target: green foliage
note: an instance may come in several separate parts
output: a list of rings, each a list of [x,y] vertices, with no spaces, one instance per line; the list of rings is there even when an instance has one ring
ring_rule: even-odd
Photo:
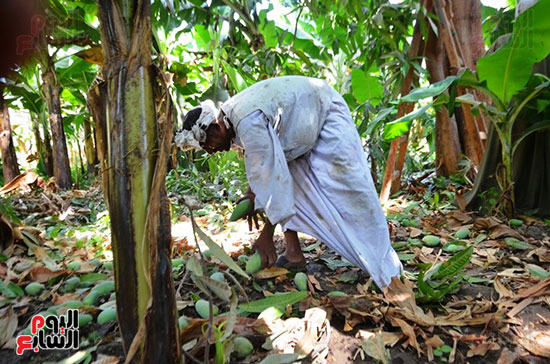
[[[503,103],[507,103],[514,95],[526,85],[531,73],[532,68],[535,63],[541,61],[550,51],[550,24],[547,20],[547,15],[550,11],[550,0],[541,0],[535,5],[519,15],[514,24],[512,36],[506,44],[494,53],[481,58],[477,66],[480,81],[486,81],[488,87]]]
[[[383,95],[383,87],[378,78],[372,75],[361,70],[356,68],[351,73],[351,78],[353,93],[356,99],[359,103],[363,103],[369,100],[373,106],[376,106],[379,102]]]
[[[496,9],[489,6],[481,6],[481,16],[483,20],[482,28],[486,45],[489,47],[501,36],[511,33],[513,29],[514,14],[515,10],[506,8]]]
[[[400,99],[401,102],[415,102],[429,97],[433,97],[438,96],[445,92],[451,84],[460,78],[460,76],[450,76],[445,79],[441,81],[431,84],[424,88],[417,88],[413,90],[407,95]]]
[[[407,132],[410,128],[413,120],[417,119],[426,113],[429,107],[431,107],[435,102],[430,102],[429,104],[425,105],[421,108],[403,116],[389,123],[385,124],[384,129],[383,138],[388,141],[390,141],[402,135]]]
[[[439,263],[433,266],[427,265],[420,266],[420,271],[418,277],[418,285],[417,300],[423,303],[434,302],[438,302],[444,298],[444,296],[458,288],[460,283],[464,277],[461,272],[470,261],[473,253],[474,246],[473,245],[457,253],[443,263]]]
[[[10,197],[8,196],[0,196],[0,215],[4,215],[5,216],[16,225],[20,225],[21,221],[17,215],[13,207],[13,204]]]
[[[547,103],[539,104],[536,97],[540,94],[545,95],[550,89],[550,79],[541,75],[535,75],[530,77],[527,87],[517,94],[515,99],[505,101],[497,95],[500,89],[492,89],[487,87],[485,81],[480,81],[471,71],[467,70],[456,76],[450,76],[446,79],[433,85],[413,91],[409,96],[402,98],[403,101],[416,101],[430,97],[437,97],[434,101],[394,122],[386,125],[388,132],[396,132],[390,136],[395,137],[407,131],[408,129],[409,118],[414,119],[425,113],[428,107],[444,103],[448,104],[448,109],[453,111],[456,101],[471,104],[473,113],[479,113],[481,109],[488,117],[495,129],[502,147],[501,156],[502,168],[498,170],[496,178],[501,192],[506,196],[499,208],[508,215],[512,215],[514,211],[514,198],[512,184],[512,164],[514,153],[521,142],[530,134],[543,130],[550,129],[550,121],[543,120],[532,125],[514,140],[512,141],[514,124],[525,109],[532,108],[534,103],[540,105],[539,113],[547,108]],[[476,101],[472,94],[466,94],[456,98],[447,96],[444,91],[451,89],[449,95],[457,95],[456,88],[458,86],[475,88],[487,94],[492,100],[495,106],[484,102]],[[529,14],[532,8],[522,14]],[[550,52],[548,47],[545,54]]]
[[[418,59],[408,59],[407,53],[413,29],[411,25],[419,12],[425,11],[412,0],[395,5],[382,0],[361,4],[357,2],[336,3],[324,0],[303,3],[293,0],[272,4],[255,0],[250,2],[215,1],[210,4],[197,1],[177,2],[156,0],[152,2],[153,34],[153,58],[156,66],[174,76],[170,91],[176,107],[176,129],[180,126],[186,111],[206,97],[222,100],[259,80],[279,75],[300,74],[327,79],[346,99],[355,117],[359,133],[364,137],[375,161],[384,159],[389,144],[381,139],[382,125],[396,114],[396,108],[393,103],[404,77],[412,67],[421,78],[425,73]],[[96,2],[92,0],[69,1],[47,0],[45,9],[48,20],[47,33],[55,44],[50,51],[61,87],[62,111],[69,148],[73,155],[72,179],[86,186],[89,177],[80,168],[79,144],[83,138],[83,125],[91,119],[86,107],[86,94],[100,67],[80,58],[80,52],[100,43]],[[218,155],[206,158],[203,154],[179,162],[186,168],[179,174],[186,177],[184,182],[167,177],[170,187],[197,196],[202,200],[233,200],[239,197],[247,184],[242,159],[234,152]],[[46,109],[40,89],[40,76],[35,63],[21,69],[21,77],[10,80],[10,91],[14,98],[12,104],[19,105],[32,112],[32,118],[48,128]],[[411,136],[411,143],[416,152],[408,156],[406,168],[416,170],[432,162],[424,156],[434,151],[421,147],[426,137],[430,138],[433,128],[420,129],[421,136]],[[36,155],[41,173],[45,172],[42,150]],[[207,183],[216,187],[204,187],[204,178],[208,172]],[[376,173],[382,173],[376,167],[379,163],[373,163]]]
[[[166,183],[168,191],[182,195],[192,195],[198,197],[201,201],[220,200],[235,200],[242,195],[248,184],[243,160],[236,151],[229,151],[224,153],[220,153],[210,156],[200,152],[202,156],[193,162],[188,159],[185,162],[187,168],[179,167],[178,170],[179,177],[176,178],[176,171],[172,170],[168,173]]]
[[[289,292],[278,294],[261,299],[248,303],[239,305],[239,309],[246,312],[260,313],[266,309],[270,307],[276,307],[284,311],[287,305],[291,305],[301,301],[306,298],[308,293],[301,291],[295,292]]]
[[[249,278],[248,274],[244,271],[238,265],[226,252],[207,235],[198,227],[194,221],[192,221],[194,230],[201,239],[208,247],[212,254],[218,258],[222,262],[235,272],[244,277]]]
[[[153,3],[155,45],[161,66],[174,74],[173,94],[178,112],[177,118],[180,125],[185,111],[206,97],[224,100],[219,95],[234,94],[260,79],[287,74],[301,74],[328,79],[344,96],[353,112],[360,134],[366,138],[373,157],[384,160],[388,145],[379,138],[383,122],[390,119],[397,109],[391,103],[400,87],[401,81],[411,67],[422,76],[425,72],[419,65],[420,60],[407,58],[408,42],[412,32],[411,24],[421,7],[409,1],[398,5],[376,0],[367,6],[359,6],[355,3],[337,4],[327,1],[310,2],[305,5],[296,1],[290,1],[275,5],[256,6],[257,1],[246,3],[228,1],[214,2],[208,7],[198,2],[177,3],[167,12],[159,1]],[[207,159],[212,178],[218,175],[229,195],[240,196],[240,190],[234,195],[224,174],[224,161],[215,156]],[[184,181],[183,190],[194,190],[201,200],[213,199],[216,194]],[[196,175],[204,161],[199,153],[199,159],[192,159],[184,174]],[[274,6],[288,10],[283,15],[274,15]],[[407,163],[418,170],[423,163]],[[412,138],[414,143],[423,139]],[[185,25],[178,19],[186,19]]]

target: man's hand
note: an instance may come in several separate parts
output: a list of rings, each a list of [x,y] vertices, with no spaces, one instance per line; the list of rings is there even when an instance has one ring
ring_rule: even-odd
[[[249,187],[243,197],[236,201],[236,205],[237,204],[247,199],[251,200],[251,207],[250,211],[247,215],[246,214],[249,227],[249,230],[252,231],[253,223],[253,221],[256,228],[257,229],[259,229],[258,216],[260,216],[264,222],[265,224],[265,218],[262,213],[256,210],[255,207],[254,200],[255,202],[255,195]]]

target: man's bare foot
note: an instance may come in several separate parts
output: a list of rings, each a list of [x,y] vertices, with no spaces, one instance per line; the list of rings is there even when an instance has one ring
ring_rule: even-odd
[[[273,266],[277,258],[277,254],[275,248],[273,240],[274,227],[270,223],[266,223],[263,230],[259,237],[256,241],[253,246],[253,250],[259,254],[261,258],[262,262],[262,268],[267,268]]]

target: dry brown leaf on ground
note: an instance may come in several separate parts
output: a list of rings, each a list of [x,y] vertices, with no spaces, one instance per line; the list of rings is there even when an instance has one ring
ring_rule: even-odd
[[[381,332],[383,339],[384,345],[392,347],[396,345],[403,336],[402,332],[391,332],[383,331]],[[364,340],[370,337],[374,334],[378,334],[379,331],[375,332],[373,332],[366,330],[358,330],[357,335],[355,335],[359,338]]]
[[[75,300],[79,300],[79,299],[81,295],[77,293],[68,293],[60,296],[56,294],[53,295],[52,301],[55,305],[59,305],[65,302]]]
[[[93,272],[97,267],[87,262],[83,261],[81,264],[81,266],[76,272],[80,274],[83,274]]]
[[[427,353],[428,361],[430,361],[431,362],[434,358],[433,349],[438,348],[444,345],[443,341],[438,335],[434,335],[434,336],[426,340],[425,341],[427,348]]]
[[[384,294],[386,299],[391,303],[398,307],[404,308],[414,312],[418,307],[415,300],[414,295],[412,288],[406,285],[398,278],[394,276],[390,285],[383,288]]]
[[[536,355],[548,358],[550,358],[550,330],[548,329],[548,325],[537,325],[536,327],[532,327],[532,325],[524,323],[525,327],[512,329],[515,333],[515,341],[530,352]]]
[[[412,248],[412,252],[416,254],[418,256],[414,259],[418,260],[423,263],[427,263],[431,264],[434,263],[436,257],[434,256],[436,255],[428,255],[424,254],[422,249],[425,248],[424,246],[421,250],[421,248],[417,247]]]
[[[524,237],[508,226],[501,223],[496,218],[492,217],[475,219],[474,228],[478,230],[486,230],[490,239],[497,239],[505,237],[513,237],[522,240],[524,239]]]
[[[390,356],[388,351],[385,347],[385,343],[383,333],[381,332],[371,333],[373,332],[364,332],[364,335],[362,335],[363,340],[361,341],[361,345],[363,350],[367,355],[380,362],[386,364],[390,362]]]
[[[39,246],[34,245],[28,250],[34,254],[37,259],[41,261],[46,265],[57,268],[58,264],[48,255],[45,249]]]
[[[75,190],[68,191],[67,195],[69,195],[71,199],[77,198],[81,198],[85,197],[91,193],[92,195],[94,191],[90,191],[82,190],[75,189]]]
[[[59,190],[59,188],[56,182],[55,177],[51,177],[48,181],[48,182],[43,185],[42,188],[45,192],[53,193],[57,193]]]
[[[480,217],[481,218],[477,218],[474,222],[474,228],[480,230],[489,230],[494,227],[502,224],[503,223],[499,220],[493,217],[484,218]]]
[[[536,284],[527,288],[522,289],[518,291],[517,295],[514,296],[514,299],[527,298],[525,297],[536,296],[544,295],[546,294],[550,294],[549,289],[548,291],[548,286],[550,286],[550,276]]]
[[[56,277],[63,274],[67,274],[71,272],[70,271],[65,269],[63,270],[53,271],[45,267],[39,266],[41,267],[36,267],[34,268],[30,271],[31,279],[36,282],[43,283],[48,281],[52,278]]]
[[[409,227],[408,229],[409,235],[411,238],[415,238],[423,234],[422,230],[414,227]]]
[[[319,291],[323,291],[323,290],[319,282],[315,277],[314,275],[310,274],[308,274],[308,282],[312,284],[315,289],[315,290]]]
[[[21,174],[10,181],[1,188],[0,189],[0,195],[11,192],[19,188],[30,189],[29,186],[36,182],[40,178],[34,171],[28,171]]]
[[[383,310],[384,315],[389,318],[394,317],[402,317],[406,319],[411,322],[413,322],[422,326],[429,327],[438,325],[434,316],[431,311],[424,315],[420,316],[415,313],[405,309],[397,308],[391,308],[391,307],[384,311]]]
[[[392,326],[400,327],[403,333],[408,339],[404,344],[405,346],[409,345],[415,348],[417,352],[419,357],[424,353],[419,344],[416,338],[418,336],[415,332],[414,327],[410,325],[406,322],[399,318],[395,317],[391,319]]]
[[[306,356],[310,356],[316,364],[326,363],[325,359],[328,354],[328,347],[331,329],[327,314],[323,309],[317,308],[311,308],[306,311],[304,318],[300,319],[295,317],[284,320],[278,320],[276,326],[272,326],[273,331],[271,335],[263,346],[266,350],[273,350],[277,353],[297,353],[301,359]]]
[[[444,344],[443,340],[437,335],[435,335],[425,341],[426,345],[430,346],[433,348],[437,348],[443,346]]]
[[[416,303],[415,297],[412,288],[403,283],[396,277],[394,277],[391,284],[383,289],[386,299],[395,306],[398,308],[396,309],[389,308],[386,313],[400,313],[408,319],[421,325],[426,326],[432,326],[436,323],[431,312],[427,315]]]
[[[328,302],[329,300],[331,306],[335,308],[343,317],[348,318],[352,315],[349,311],[349,309],[352,305],[355,299],[351,296],[328,296]]]
[[[450,226],[455,228],[463,225],[471,223],[473,220],[470,214],[460,211],[453,211],[446,215],[448,222]]]
[[[498,275],[494,278],[494,287],[495,289],[499,295],[499,301],[505,298],[513,297],[515,295],[514,294],[511,290],[507,288]]]
[[[531,296],[524,299],[520,302],[514,306],[514,308],[507,313],[507,316],[512,319],[513,318],[525,308],[530,305],[534,300],[536,298]]]
[[[486,342],[479,344],[475,345],[471,345],[470,348],[467,353],[467,357],[480,356],[485,356],[488,351],[493,350],[500,350],[501,346],[494,342]]]
[[[294,352],[300,354],[300,357],[311,355],[315,362],[319,363],[324,362],[324,360],[328,354],[328,345],[330,341],[330,335],[331,331],[330,324],[325,311],[319,308],[313,308],[307,310],[303,319],[305,326],[305,331],[303,335],[296,345]]]
[[[355,327],[356,325],[361,324],[367,322],[367,318],[366,316],[358,315],[354,314],[349,318],[346,319],[343,331],[347,332],[352,331]],[[375,317],[372,321],[377,322],[376,318]]]
[[[271,267],[269,268],[265,268],[255,274],[254,273],[254,278],[259,279],[265,279],[274,278],[283,275],[285,275],[290,272],[287,269],[279,267]]]
[[[272,326],[277,323],[271,323],[261,320],[237,316],[235,325],[232,331],[237,335],[244,336],[267,335],[272,332]],[[203,331],[203,325],[208,324],[208,320],[202,319],[189,319],[189,325],[182,330],[180,332],[181,343],[187,343],[204,336]],[[227,316],[219,316],[214,319],[213,324],[218,325],[222,322],[226,321],[230,318]],[[212,336],[213,342],[215,341],[214,336]]]
[[[457,318],[452,314],[447,316],[439,317],[435,319],[437,326],[475,326],[488,325],[491,323],[496,327],[500,326],[503,320],[502,318],[502,314],[495,312],[467,318]]]
[[[546,263],[550,262],[550,249],[542,247],[530,251],[526,256],[530,258],[534,255],[538,256],[538,258],[539,262],[544,263],[542,262]]]
[[[482,257],[486,258],[487,263],[492,264],[498,263],[500,261],[496,256],[499,250],[499,248],[487,248],[483,249],[476,249],[476,254]]]
[[[519,354],[516,350],[513,352],[508,349],[509,348],[504,348],[501,353],[498,360],[497,359],[497,364],[512,364],[518,359],[520,355]]]
[[[508,268],[503,270],[498,273],[498,276],[503,277],[507,277],[513,279],[522,279],[528,277],[529,275],[524,269],[520,268]]]
[[[17,328],[18,322],[18,318],[11,306],[10,306],[0,311],[0,349],[4,347],[12,338]]]

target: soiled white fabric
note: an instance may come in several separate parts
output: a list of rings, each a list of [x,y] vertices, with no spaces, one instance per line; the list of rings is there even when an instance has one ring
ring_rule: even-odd
[[[328,95],[331,101],[326,110],[320,112],[317,101],[312,104],[304,102],[292,106],[300,108],[299,112],[288,111],[288,115],[313,115],[324,118],[318,122],[320,129],[314,143],[298,157],[290,158],[285,152],[285,145],[292,145],[302,139],[291,130],[299,129],[300,119],[283,119],[277,121],[285,126],[276,130],[271,120],[259,109],[236,122],[236,143],[245,148],[245,162],[250,186],[256,195],[255,206],[264,209],[271,223],[281,223],[284,230],[290,229],[308,234],[319,239],[345,258],[371,275],[378,286],[383,287],[391,284],[391,278],[400,274],[402,267],[397,255],[391,246],[386,221],[369,170],[367,160],[349,110],[342,97],[331,88]]]
[[[287,161],[292,160],[304,154],[311,149],[316,141],[331,104],[333,89],[323,80],[301,76],[282,76],[261,81],[240,92],[221,105],[221,107],[228,119],[232,122],[235,129],[239,129],[239,124],[241,120],[254,111],[261,110],[271,124],[277,135]]]
[[[212,100],[206,100],[200,103],[201,113],[196,121],[192,126],[191,129],[184,129],[175,134],[175,141],[177,146],[183,149],[192,148],[200,150],[203,148],[199,145],[206,140],[206,131],[209,125],[216,119],[218,112]]]

